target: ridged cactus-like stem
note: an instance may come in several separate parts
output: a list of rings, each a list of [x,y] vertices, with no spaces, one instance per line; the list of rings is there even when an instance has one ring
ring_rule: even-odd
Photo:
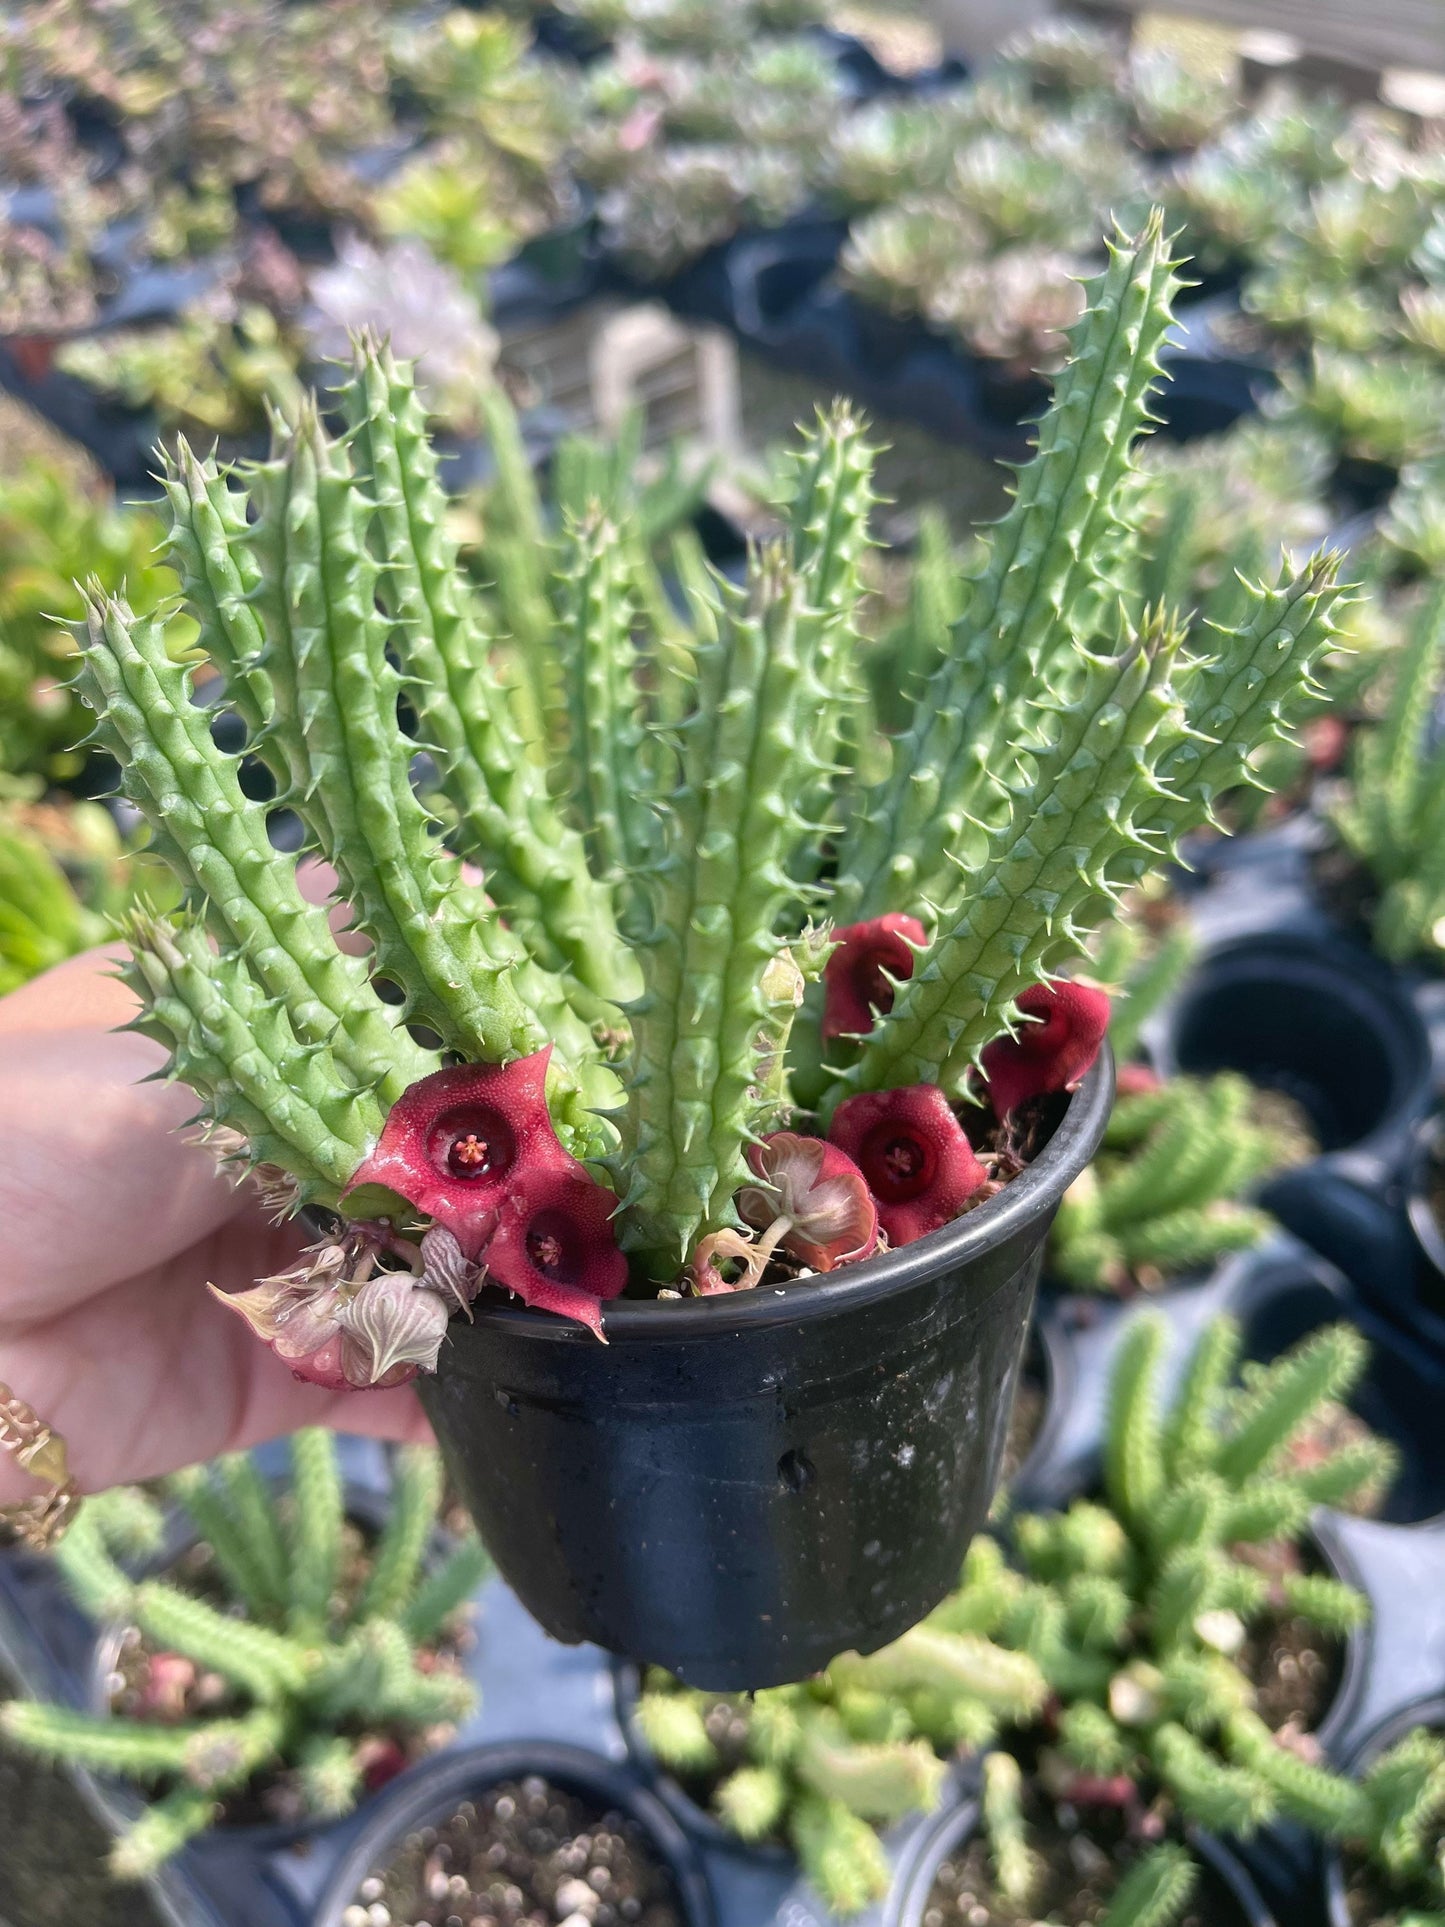
[[[618,938],[605,887],[590,877],[581,836],[565,825],[547,792],[545,769],[519,727],[481,608],[458,567],[456,544],[447,527],[447,504],[413,380],[384,347],[359,351],[351,380],[343,391],[355,462],[373,501],[383,567],[377,590],[394,624],[393,641],[422,732],[437,760],[443,789],[457,812],[459,848],[483,869],[486,886],[530,955],[545,968],[570,974],[596,998],[611,1002],[635,988],[635,966]]]
[[[320,1428],[308,1428],[294,1435],[291,1446],[293,1508],[289,1534],[289,1571],[288,1622],[294,1631],[315,1638],[329,1621],[340,1570],[345,1509],[338,1456],[330,1433]]]
[[[672,801],[671,837],[649,880],[654,925],[643,953],[646,988],[630,1010],[634,1040],[632,1083],[623,1139],[629,1155],[625,1234],[660,1279],[676,1276],[698,1234],[732,1221],[732,1195],[743,1179],[759,1031],[769,1016],[761,978],[775,950],[774,924],[796,887],[785,866],[799,834],[792,801],[817,771],[807,743],[807,717],[818,696],[823,619],[806,604],[797,572],[781,553],[756,557],[745,597],[729,596],[716,643],[701,652],[696,714],[682,730],[683,784]]]
[[[239,952],[213,952],[203,928],[195,922],[169,923],[137,915],[127,928],[132,954],[123,974],[143,1005],[134,1027],[164,1044],[171,1052],[171,1072],[203,1096],[208,1120],[241,1133],[253,1162],[278,1164],[294,1176],[301,1200],[335,1204],[361,1159],[379,1135],[384,1114],[374,1092],[355,1090],[328,1045],[299,1041],[283,1006],[271,998]]]
[[[636,927],[636,915],[627,913],[634,875],[656,857],[661,838],[655,765],[670,751],[646,730],[638,675],[640,664],[634,640],[629,558],[614,524],[596,507],[567,526],[562,542],[562,608],[558,634],[570,729],[572,795],[577,817],[587,839],[594,873],[620,891],[624,926]]]
[[[479,890],[462,885],[455,863],[435,846],[427,813],[411,786],[411,747],[396,724],[400,679],[386,658],[387,626],[376,603],[379,566],[368,548],[364,502],[344,450],[327,440],[312,410],[284,435],[275,460],[256,469],[251,488],[260,516],[247,532],[264,575],[263,619],[284,607],[289,646],[284,649],[296,707],[292,720],[306,740],[311,770],[309,789],[295,804],[313,823],[361,928],[375,945],[375,967],[404,990],[406,1015],[429,1026],[450,1047],[497,1062],[528,1054],[546,1041],[539,1023],[523,1006],[493,941],[496,919]],[[278,640],[267,652],[268,664],[284,653]]]
[[[908,983],[862,1045],[858,1062],[835,1083],[823,1102],[828,1111],[851,1089],[877,1090],[925,1082],[958,1092],[985,1045],[1004,1028],[1015,997],[1083,941],[1074,916],[1110,890],[1109,866],[1122,850],[1144,846],[1151,860],[1164,853],[1157,843],[1146,845],[1135,820],[1160,792],[1155,763],[1175,739],[1180,711],[1169,680],[1180,638],[1158,630],[1112,657],[1083,657],[1080,686],[1066,700],[1031,705],[1029,735],[1021,743],[1032,769],[1020,769],[1010,785],[1012,807],[1003,825],[988,837],[982,860],[971,867],[967,897],[943,922]]]
[[[1017,729],[1017,706],[1080,645],[1090,643],[1105,611],[1100,571],[1122,539],[1116,518],[1129,513],[1124,489],[1132,441],[1146,422],[1148,390],[1159,373],[1158,352],[1170,322],[1170,300],[1176,281],[1157,213],[1134,243],[1114,248],[1107,271],[1089,286],[1089,308],[1072,336],[1072,360],[1058,379],[1053,406],[1041,423],[1038,452],[1020,471],[1014,504],[992,535],[981,575],[971,584],[948,656],[918,698],[913,722],[895,744],[893,773],[871,796],[840,852],[836,913],[841,923],[863,916],[955,903],[966,885],[949,860],[963,851],[971,821],[991,818],[1003,803]]]
[[[204,906],[213,936],[242,953],[267,994],[283,1005],[301,1044],[325,1044],[354,1084],[374,1088],[391,1103],[411,1081],[436,1067],[437,1057],[417,1046],[373,992],[361,961],[340,952],[322,909],[302,900],[292,864],[273,848],[266,830],[266,808],[243,795],[235,763],[214,754],[207,711],[192,702],[189,673],[168,658],[164,624],[154,616],[134,617],[122,602],[97,598],[89,606],[89,640],[79,668],[78,686],[97,717],[95,736],[117,757],[124,793],[143,809],[152,826],[150,847],[172,867],[193,900]]]

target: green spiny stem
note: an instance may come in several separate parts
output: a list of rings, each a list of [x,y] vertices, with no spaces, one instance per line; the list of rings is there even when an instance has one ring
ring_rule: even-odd
[[[815,428],[805,432],[803,447],[797,454],[788,510],[794,560],[811,603],[829,619],[823,631],[818,661],[822,697],[813,716],[813,751],[820,767],[827,770],[851,744],[862,694],[856,614],[862,594],[861,563],[870,542],[869,517],[875,500],[871,484],[874,453],[865,440],[863,425],[849,404],[841,400],[818,412]],[[823,781],[803,805],[804,818],[822,820],[830,813],[831,784]]]
[[[981,1816],[994,1872],[994,1883],[999,1893],[1016,1907],[1025,1903],[1038,1878],[1038,1862],[1028,1846],[1022,1808],[1023,1786],[1021,1769],[1010,1754],[994,1751],[984,1758],[982,1772]]]
[[[807,1795],[797,1800],[790,1816],[790,1835],[806,1876],[827,1906],[843,1916],[858,1913],[887,1892],[892,1874],[883,1846],[872,1826],[841,1803]]]
[[[1161,1562],[1177,1551],[1216,1541],[1220,1535],[1219,1526],[1231,1499],[1222,1481],[1208,1473],[1196,1473],[1172,1483],[1143,1525],[1155,1560]]]
[[[135,1583],[112,1558],[93,1507],[87,1504],[77,1512],[70,1527],[56,1547],[54,1558],[68,1591],[85,1613],[100,1625],[122,1621],[132,1613]]]
[[[906,1691],[917,1688],[943,1688],[972,1697],[1021,1719],[1036,1711],[1046,1695],[1045,1681],[1027,1654],[1011,1652],[975,1634],[941,1632],[925,1625],[916,1627],[885,1648],[867,1656],[846,1655],[835,1661],[829,1672],[841,1682],[863,1684],[887,1691]]]
[[[346,1507],[333,1435],[317,1426],[294,1433],[291,1444],[293,1510],[289,1525],[289,1576],[288,1621],[294,1633],[316,1639],[328,1625],[339,1576]]]
[[[730,595],[718,642],[703,650],[697,713],[684,729],[682,786],[674,799],[670,841],[651,878],[653,930],[642,953],[646,989],[630,1010],[634,1036],[633,1084],[623,1133],[629,1157],[624,1237],[662,1278],[674,1278],[697,1235],[731,1221],[733,1194],[745,1176],[744,1145],[750,1127],[757,1035],[768,1015],[761,980],[775,948],[774,925],[795,888],[784,864],[800,833],[791,802],[815,772],[805,721],[819,694],[818,653],[825,622],[803,604],[796,572],[780,553],[756,557],[745,598]]]
[[[1014,806],[1006,824],[988,836],[984,853],[970,874],[968,900],[945,920],[889,1012],[865,1039],[858,1059],[823,1100],[826,1114],[851,1087],[872,1091],[923,1082],[958,1091],[984,1048],[1005,1027],[1016,996],[1083,945],[1075,916],[1113,895],[1106,873],[1119,852],[1141,843],[1135,819],[1159,794],[1153,763],[1177,730],[1178,709],[1168,681],[1179,637],[1159,631],[1113,658],[1081,657],[1083,682],[1068,704],[1032,705],[1030,731],[1018,744],[1033,766],[1031,774],[1021,766],[1009,787]]]
[[[1228,1722],[1225,1737],[1230,1759],[1249,1770],[1270,1788],[1282,1813],[1327,1838],[1359,1837],[1368,1827],[1369,1798],[1359,1784],[1306,1761],[1279,1742],[1264,1721],[1252,1711],[1241,1709]]]
[[[187,1843],[214,1823],[218,1805],[209,1791],[180,1786],[150,1806],[116,1840],[109,1859],[110,1872],[119,1882],[137,1881],[151,1877]]]
[[[705,1720],[706,1696],[678,1691],[647,1691],[638,1698],[635,1714],[637,1726],[647,1745],[664,1765],[684,1771],[704,1772],[717,1767],[721,1756],[708,1733]]]
[[[1117,1581],[1098,1574],[1082,1574],[1069,1581],[1065,1594],[1067,1636],[1085,1651],[1106,1651],[1117,1647],[1126,1630],[1132,1609],[1132,1601],[1126,1588]]]
[[[1353,1327],[1340,1323],[1313,1334],[1259,1375],[1238,1416],[1233,1431],[1217,1450],[1216,1467],[1227,1481],[1242,1482],[1266,1466],[1323,1400],[1341,1398],[1351,1389],[1364,1368],[1368,1354],[1365,1341]]]
[[[302,1747],[299,1762],[300,1776],[308,1813],[324,1817],[340,1817],[350,1812],[356,1805],[364,1786],[362,1770],[354,1742],[341,1736],[316,1735]]]
[[[1231,1493],[1220,1514],[1219,1536],[1225,1543],[1256,1544],[1297,1537],[1307,1523],[1314,1503],[1293,1479],[1264,1477],[1255,1479],[1241,1491]]]
[[[874,699],[886,728],[906,728],[910,705],[918,700],[921,689],[936,675],[949,649],[951,632],[961,615],[963,604],[962,584],[947,519],[938,509],[929,507],[920,512],[907,609],[902,618],[887,632],[870,656]]]
[[[719,1815],[732,1832],[745,1841],[756,1842],[770,1837],[783,1822],[788,1808],[789,1791],[787,1779],[780,1771],[766,1766],[745,1766],[734,1771],[718,1788],[714,1798],[714,1805]]]
[[[168,559],[182,582],[188,606],[198,621],[200,647],[222,675],[228,700],[248,727],[251,747],[262,755],[276,777],[282,793],[303,793],[310,775],[304,742],[293,732],[276,729],[276,708],[270,675],[262,665],[267,640],[252,600],[260,585],[260,570],[244,539],[247,517],[246,495],[232,489],[213,458],[199,458],[182,438],[175,456],[162,450],[163,482],[169,506]]]
[[[1132,1745],[1121,1732],[1117,1724],[1104,1708],[1087,1700],[1080,1700],[1062,1710],[1059,1717],[1060,1744],[1065,1755],[1082,1773],[1110,1775],[1126,1771],[1133,1754]]]
[[[287,1562],[281,1523],[271,1489],[248,1453],[232,1453],[215,1461],[215,1470],[225,1491],[237,1531],[243,1536],[252,1562],[263,1576],[268,1595],[279,1615],[287,1599]]]
[[[1272,1229],[1273,1219],[1261,1211],[1223,1201],[1203,1207],[1192,1207],[1140,1225],[1120,1237],[1120,1250],[1125,1266],[1132,1272],[1149,1265],[1168,1277],[1212,1263],[1230,1253],[1252,1248]]]
[[[418,1647],[432,1640],[451,1617],[473,1597],[491,1571],[491,1562],[479,1540],[470,1538],[463,1541],[436,1570],[421,1582],[400,1617],[400,1622],[409,1639]]]
[[[623,927],[636,927],[638,913],[625,905],[634,874],[656,858],[662,829],[653,804],[661,800],[654,766],[667,752],[644,725],[627,557],[614,524],[595,509],[565,529],[561,570],[564,588],[558,633],[570,723],[572,792],[580,830],[586,835],[595,875],[624,892]]]
[[[1179,681],[1192,735],[1178,742],[1160,764],[1159,775],[1168,790],[1143,817],[1142,829],[1173,837],[1197,825],[1226,791],[1251,782],[1249,759],[1264,743],[1284,739],[1323,697],[1311,671],[1336,640],[1337,557],[1317,555],[1298,576],[1283,576],[1277,586],[1249,585],[1246,610],[1236,627],[1207,631],[1207,649],[1193,637],[1194,666]],[[1123,862],[1133,878],[1151,866],[1131,854]]]
[[[298,1692],[306,1684],[313,1662],[310,1653],[296,1641],[260,1625],[235,1619],[161,1581],[145,1580],[136,1588],[134,1602],[135,1621],[155,1644],[179,1652],[234,1683],[265,1703]]]
[[[1387,1491],[1399,1467],[1399,1451],[1387,1440],[1373,1438],[1346,1445],[1317,1465],[1305,1467],[1292,1474],[1292,1481],[1311,1504],[1340,1507],[1369,1488]]]
[[[820,1708],[804,1717],[802,1738],[793,1765],[803,1785],[822,1798],[840,1801],[854,1813],[879,1822],[894,1821],[911,1812],[928,1810],[936,1801],[944,1773],[943,1764],[924,1742],[866,1745],[851,1743],[832,1709]]]
[[[1186,1647],[1161,1656],[1162,1698],[1168,1712],[1198,1734],[1215,1732],[1230,1715],[1250,1704],[1254,1690],[1238,1666],[1217,1653],[1199,1653]]]
[[[1369,1619],[1370,1605],[1367,1596],[1347,1584],[1323,1574],[1296,1573],[1283,1576],[1282,1587],[1287,1608],[1326,1632],[1342,1637]]]
[[[1187,1848],[1167,1842],[1151,1849],[1123,1876],[1102,1918],[1101,1927],[1173,1927],[1185,1912],[1197,1884],[1197,1868]]]
[[[1153,1642],[1158,1650],[1165,1651],[1179,1642],[1193,1638],[1200,1615],[1221,1605],[1220,1583],[1227,1570],[1226,1562],[1212,1545],[1197,1543],[1183,1545],[1165,1559],[1148,1601]]]
[[[1437,1733],[1420,1726],[1372,1763],[1363,1780],[1371,1811],[1364,1838],[1371,1852],[1388,1871],[1398,1877],[1418,1872],[1435,1850],[1439,1818],[1445,1810],[1445,1745]]]
[[[264,1620],[279,1614],[285,1595],[272,1584],[279,1575],[266,1570],[246,1535],[239,1528],[208,1467],[195,1467],[173,1474],[167,1482],[167,1494],[183,1507],[205,1544],[209,1547],[225,1580],[251,1616]]]
[[[1140,1220],[1161,1219],[1173,1213],[1202,1207],[1221,1194],[1216,1177],[1228,1145],[1244,1127],[1251,1093],[1243,1079],[1222,1074],[1203,1083],[1181,1078],[1164,1087],[1171,1093],[1168,1113],[1139,1153],[1109,1175],[1100,1192],[1104,1228],[1118,1234],[1137,1225]]]
[[[1156,1768],[1186,1816],[1207,1829],[1249,1837],[1279,1810],[1272,1790],[1254,1772],[1225,1763],[1177,1723],[1166,1721],[1150,1736],[1149,1747]]]
[[[375,996],[361,961],[341,954],[322,910],[302,900],[292,860],[273,849],[266,830],[267,807],[248,800],[241,791],[236,763],[215,753],[207,711],[192,702],[189,673],[168,660],[164,623],[155,616],[135,618],[123,602],[96,596],[88,603],[89,643],[80,663],[78,687],[97,717],[95,735],[121,763],[123,792],[142,810],[151,827],[151,847],[168,862],[194,901],[204,904],[212,935],[242,952],[267,994],[283,1004],[300,1041],[327,1045],[353,1083],[377,1088],[387,1103],[437,1064],[435,1056],[417,1046]]]
[[[1133,1321],[1121,1346],[1111,1379],[1105,1453],[1105,1484],[1110,1501],[1125,1522],[1138,1528],[1147,1520],[1163,1491],[1157,1383],[1168,1332],[1161,1318],[1150,1313]]]
[[[193,1724],[169,1726],[149,1725],[78,1712],[64,1707],[29,1701],[11,1701],[0,1710],[0,1729],[6,1736],[41,1756],[102,1773],[118,1773],[134,1779],[152,1780],[183,1772],[188,1745],[204,1728]]]
[[[965,1557],[958,1588],[924,1622],[944,1632],[988,1637],[996,1632],[1021,1583],[1017,1574],[1009,1567],[996,1540],[981,1535],[972,1542]]]
[[[1405,648],[1399,654],[1389,707],[1379,729],[1362,733],[1356,786],[1358,818],[1363,831],[1359,848],[1386,879],[1398,868],[1400,856],[1414,848],[1427,768],[1423,744],[1445,654],[1445,585],[1437,585],[1408,632]]]
[[[1135,243],[1113,249],[1106,273],[1089,286],[1089,309],[1073,336],[1071,362],[1058,379],[1053,405],[1040,426],[1038,454],[1020,470],[1014,505],[995,531],[943,667],[920,696],[914,720],[895,746],[894,773],[877,791],[841,851],[835,912],[841,921],[938,902],[951,909],[963,886],[950,865],[971,821],[996,810],[1018,732],[1016,711],[1043,671],[1089,636],[1099,611],[1098,557],[1109,547],[1134,438],[1143,426],[1176,284],[1157,212]]]
[[[157,919],[135,916],[127,928],[132,954],[122,973],[141,1001],[143,1011],[133,1027],[163,1043],[171,1052],[170,1073],[203,1095],[208,1118],[242,1133],[253,1163],[275,1163],[296,1176],[301,1200],[333,1204],[381,1130],[382,1113],[375,1095],[351,1088],[328,1046],[298,1041],[282,1006],[271,999],[238,952],[213,953],[200,924],[167,925]]]
[[[284,651],[295,683],[296,721],[307,742],[311,766],[310,788],[295,804],[312,822],[361,928],[375,945],[375,969],[404,990],[403,1012],[470,1057],[501,1063],[539,1048],[546,1037],[519,997],[493,940],[496,921],[481,892],[462,885],[455,862],[437,848],[426,811],[412,789],[409,772],[413,748],[396,722],[401,680],[386,658],[388,627],[375,602],[379,567],[367,548],[367,510],[344,449],[327,439],[312,407],[282,439],[276,458],[253,471],[252,489],[260,514],[246,534],[264,571],[265,591],[259,602],[268,633],[267,665]]]
[[[1164,1456],[1170,1480],[1179,1481],[1207,1466],[1214,1453],[1219,1409],[1234,1372],[1242,1343],[1242,1332],[1235,1319],[1225,1316],[1212,1319],[1196,1342],[1172,1406],[1164,1436]]]
[[[498,682],[493,649],[478,602],[464,587],[426,422],[409,370],[398,367],[387,349],[361,345],[344,398],[357,461],[374,499],[379,552],[385,564],[377,589],[394,625],[393,640],[422,729],[438,761],[443,789],[457,814],[460,849],[483,869],[487,888],[532,957],[548,970],[568,972],[595,997],[611,1003],[636,988],[636,971],[618,938],[605,891],[589,874],[582,838],[566,827],[547,793],[545,773],[517,727],[506,687]]]
[[[358,1621],[374,1617],[396,1618],[413,1596],[429,1536],[442,1499],[443,1482],[441,1464],[435,1448],[409,1445],[399,1452],[386,1523],[373,1552],[371,1570],[355,1614]]]
[[[209,1793],[227,1791],[243,1784],[280,1752],[286,1733],[286,1715],[276,1707],[261,1707],[242,1717],[201,1722],[188,1743],[182,1774],[190,1783]]]
[[[545,743],[547,718],[555,708],[555,692],[560,679],[553,651],[553,612],[549,594],[549,549],[541,500],[516,414],[500,385],[488,385],[478,396],[495,469],[486,504],[485,554],[493,564],[497,592],[512,645],[513,694],[525,741],[538,745]]]
[[[317,1672],[312,1690],[314,1707],[325,1718],[336,1720],[355,1714],[382,1721],[395,1720],[417,1725],[457,1719],[470,1710],[474,1696],[468,1680],[445,1672],[424,1673],[417,1667],[412,1647],[399,1624],[375,1618],[356,1628],[342,1644],[329,1650]]]

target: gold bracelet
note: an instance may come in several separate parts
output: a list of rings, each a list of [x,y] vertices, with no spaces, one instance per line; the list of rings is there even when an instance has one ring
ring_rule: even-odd
[[[69,1472],[67,1447],[64,1438],[38,1417],[34,1410],[6,1385],[0,1382],[0,1448],[10,1452],[26,1473],[50,1486],[51,1490],[24,1501],[0,1508],[0,1520],[10,1525],[27,1545],[45,1550],[57,1543],[67,1529],[80,1502],[80,1494]]]

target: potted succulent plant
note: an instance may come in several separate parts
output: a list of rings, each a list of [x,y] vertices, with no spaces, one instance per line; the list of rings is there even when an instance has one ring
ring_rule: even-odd
[[[472,1689],[450,1629],[482,1581],[488,1562],[474,1538],[438,1554],[434,1542],[443,1481],[436,1453],[412,1447],[403,1455],[384,1526],[368,1534],[348,1518],[335,1445],[327,1432],[307,1431],[292,1440],[293,1476],[279,1495],[245,1454],[174,1477],[167,1493],[180,1509],[181,1534],[167,1537],[165,1514],[146,1493],[124,1488],[102,1496],[56,1551],[60,1575],[76,1602],[101,1629],[87,1707],[13,1700],[0,1716],[7,1739],[33,1752],[161,1793],[123,1826],[110,1861],[118,1878],[144,1880],[211,1826],[271,1844],[336,1818],[447,1737],[472,1707]]]
[[[1137,488],[1130,468],[1168,319],[1172,273],[1157,216],[1099,277],[1013,507],[986,546],[948,654],[890,747],[892,776],[859,793],[846,776],[858,707],[857,574],[869,504],[867,445],[847,408],[835,409],[799,450],[785,538],[753,556],[743,591],[705,590],[686,646],[653,649],[627,591],[626,546],[601,512],[570,531],[571,597],[542,678],[567,696],[543,743],[518,732],[503,645],[486,633],[452,551],[419,403],[386,351],[359,346],[342,442],[303,406],[268,460],[231,477],[182,448],[167,477],[174,560],[229,704],[337,876],[368,954],[344,956],[239,786],[156,623],[95,596],[80,685],[193,909],[130,926],[138,1020],[202,1097],[223,1154],[262,1172],[272,1198],[329,1214],[319,1244],[292,1269],[230,1302],[299,1372],[335,1386],[394,1383],[423,1369],[427,1405],[499,1566],[545,1624],[720,1686],[769,1684],[895,1637],[945,1591],[990,1498],[1044,1232],[1058,1197],[1093,1152],[1108,1103],[1103,994],[1059,976],[1097,920],[1240,780],[1254,750],[1309,709],[1309,667],[1330,641],[1329,563],[1252,588],[1239,621],[1186,661],[1167,616],[1134,628],[1113,589]],[[424,802],[409,773],[425,744],[441,790]]]

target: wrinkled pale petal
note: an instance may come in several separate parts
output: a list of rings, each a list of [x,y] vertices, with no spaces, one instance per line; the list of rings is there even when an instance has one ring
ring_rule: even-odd
[[[342,1311],[342,1367],[349,1381],[358,1387],[397,1384],[418,1371],[434,1372],[451,1314],[445,1301],[435,1292],[419,1285],[409,1272],[380,1273],[357,1291]]]
[[[878,1213],[863,1172],[842,1149],[821,1139],[780,1131],[749,1148],[748,1160],[759,1182],[741,1188],[735,1200],[740,1214],[751,1226],[766,1231],[780,1220],[788,1221],[779,1241],[792,1256],[820,1273],[868,1255],[877,1244]]]
[[[465,1309],[479,1290],[480,1268],[474,1261],[468,1259],[454,1235],[443,1226],[433,1224],[421,1238],[421,1253],[424,1267],[421,1282],[444,1299],[453,1299]]]

